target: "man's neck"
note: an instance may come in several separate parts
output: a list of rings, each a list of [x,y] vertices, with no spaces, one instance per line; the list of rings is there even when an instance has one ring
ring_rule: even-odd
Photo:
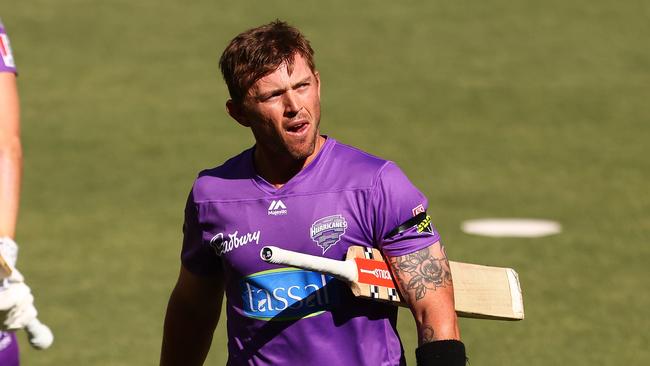
[[[259,145],[256,145],[253,158],[256,173],[276,188],[280,188],[312,162],[320,151],[326,140],[323,136],[318,136],[314,150],[312,154],[306,158],[302,159],[296,159],[286,154],[275,154],[264,152],[259,149]]]

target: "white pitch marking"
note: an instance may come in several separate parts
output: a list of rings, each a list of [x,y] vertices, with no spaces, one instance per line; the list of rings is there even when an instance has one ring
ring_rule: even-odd
[[[461,228],[465,233],[493,237],[541,237],[560,233],[562,229],[560,223],[549,220],[521,218],[486,218],[484,219],[469,220],[462,223]]]

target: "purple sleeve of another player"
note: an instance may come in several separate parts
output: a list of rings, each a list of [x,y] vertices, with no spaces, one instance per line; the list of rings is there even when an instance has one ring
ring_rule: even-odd
[[[380,249],[388,256],[400,256],[412,253],[428,246],[440,240],[440,236],[431,223],[431,219],[426,213],[428,202],[425,196],[414,186],[400,169],[394,163],[390,162],[383,167],[373,192],[374,228],[374,236]],[[403,226],[400,230],[396,230],[399,226]]]
[[[186,203],[185,214],[185,219],[183,227],[183,232],[184,236],[181,256],[181,260],[184,267],[193,273],[200,275],[209,275],[217,272],[219,260],[214,251],[203,240],[203,232],[199,220],[199,210],[194,198],[193,192],[191,192]]]
[[[16,73],[17,71],[14,60],[8,36],[7,35],[1,22],[0,23],[0,72],[7,72]]]

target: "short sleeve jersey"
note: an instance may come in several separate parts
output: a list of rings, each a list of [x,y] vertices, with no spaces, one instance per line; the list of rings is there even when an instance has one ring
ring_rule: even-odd
[[[198,275],[209,275],[221,270],[225,280],[229,365],[401,365],[405,363],[402,346],[396,330],[397,308],[388,304],[355,298],[347,286],[327,275],[269,264],[260,259],[260,250],[265,244],[342,261],[350,245],[378,248],[389,256],[406,255],[440,241],[438,233],[428,222],[424,231],[421,223],[395,233],[394,229],[426,210],[428,201],[395,164],[338,142],[330,136],[312,162],[278,190],[256,174],[253,165],[253,147],[215,168],[201,172],[194,184],[186,205],[182,262],[187,269]]]
[[[16,73],[16,67],[8,36],[0,19],[0,72],[7,72]]]

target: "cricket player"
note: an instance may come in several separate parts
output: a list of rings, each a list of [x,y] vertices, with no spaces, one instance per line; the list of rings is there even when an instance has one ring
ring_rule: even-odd
[[[319,132],[321,79],[314,62],[312,46],[298,30],[280,20],[242,33],[233,39],[222,54],[220,67],[230,94],[226,107],[230,116],[241,125],[251,129],[255,142],[253,146],[217,167],[199,172],[186,204],[180,276],[170,297],[164,326],[161,365],[202,365],[208,352],[226,294],[228,365],[405,365],[405,356],[396,328],[397,308],[384,303],[355,298],[347,286],[325,274],[267,264],[259,258],[262,245],[273,245],[304,253],[342,260],[351,244],[378,248],[386,255],[415,319],[420,340],[416,355],[418,365],[466,365],[465,349],[460,337],[454,306],[453,285],[448,262],[439,236],[426,212],[429,202],[395,164],[342,143]]]
[[[18,345],[13,331],[24,327],[36,317],[36,310],[33,305],[33,297],[29,288],[15,267],[18,251],[18,247],[14,240],[18,208],[22,161],[22,153],[19,132],[19,104],[16,83],[16,68],[8,37],[0,20],[0,254],[9,265],[14,268],[11,277],[0,281],[0,366],[19,366],[19,358]]]

